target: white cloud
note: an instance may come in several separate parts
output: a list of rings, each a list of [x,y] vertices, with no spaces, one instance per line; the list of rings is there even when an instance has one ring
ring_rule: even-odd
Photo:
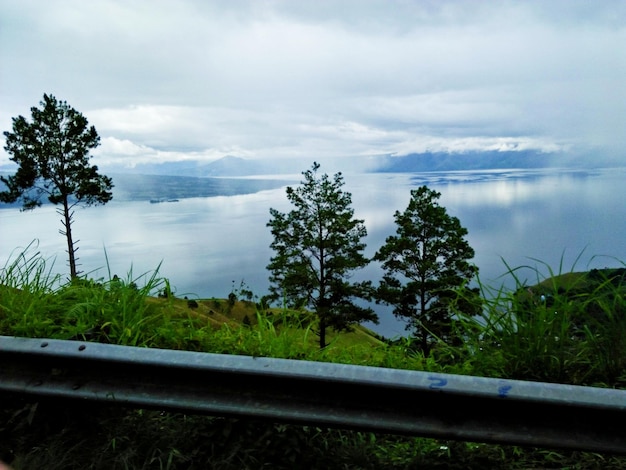
[[[560,144],[550,141],[526,137],[486,137],[446,138],[431,136],[416,136],[413,140],[407,139],[396,145],[393,148],[392,154],[401,156],[413,153],[434,152],[440,152],[459,153],[475,151],[517,151],[532,150],[547,153],[560,152],[570,150],[566,144]]]
[[[285,0],[218,1],[183,0],[124,1],[119,0],[4,1],[0,7],[0,123],[11,125],[9,116],[28,113],[45,91],[67,101],[86,115],[103,137],[153,150],[152,156],[160,159],[202,156],[207,159],[237,151],[252,158],[369,155],[424,149],[536,148],[551,149],[594,147],[618,153],[626,144],[623,123],[626,120],[626,3],[619,1],[592,3],[576,0],[479,2],[348,0],[340,1],[293,2]],[[139,159],[149,150],[126,156],[128,159]]]
[[[125,168],[133,168],[139,164],[190,161],[194,161],[209,162],[225,156],[234,154],[239,155],[246,156],[246,151],[237,147],[218,149],[210,149],[199,151],[182,151],[160,150],[144,145],[137,144],[127,139],[119,139],[112,137],[106,137],[101,140],[101,145],[92,151],[95,163],[102,166],[113,166]]]

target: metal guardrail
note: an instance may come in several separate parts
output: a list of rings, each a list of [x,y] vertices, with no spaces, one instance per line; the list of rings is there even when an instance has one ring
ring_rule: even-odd
[[[241,416],[304,424],[472,441],[564,448],[626,454],[626,391],[522,381],[485,378],[339,364],[155,349],[44,339],[32,339],[0,336],[0,391],[37,396],[88,400],[128,406],[227,416]]]

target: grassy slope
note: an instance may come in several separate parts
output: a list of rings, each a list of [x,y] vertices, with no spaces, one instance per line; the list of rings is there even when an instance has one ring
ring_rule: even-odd
[[[192,302],[186,299],[168,299],[149,297],[146,302],[152,305],[156,312],[173,317],[183,318],[190,317],[209,327],[219,329],[225,325],[235,328],[248,324],[253,328],[258,327],[259,317],[256,303],[249,301],[236,301],[231,305],[226,299],[200,299]],[[311,330],[306,328],[314,322],[314,315],[306,312],[285,311],[278,308],[269,308],[259,315],[270,320],[278,330],[288,328],[293,334],[297,334],[296,330],[300,330],[300,343],[306,341],[312,346],[317,346],[317,335],[311,334]],[[381,340],[375,333],[361,325],[355,325],[351,332],[336,332],[331,329],[328,335],[327,339],[332,346],[344,348],[358,345],[365,346],[379,346],[383,344]],[[304,328],[294,328],[295,324]]]
[[[617,269],[608,268],[604,269],[596,269],[589,271],[563,273],[552,276],[539,283],[537,287],[545,291],[556,291],[561,290],[567,292],[576,291],[590,293],[608,281],[609,283],[613,280],[623,279],[626,270],[621,268]],[[626,283],[614,283],[623,290],[626,290]]]

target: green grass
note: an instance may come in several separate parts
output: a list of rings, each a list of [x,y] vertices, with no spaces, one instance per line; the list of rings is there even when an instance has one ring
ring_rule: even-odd
[[[251,300],[225,299],[180,299],[172,295],[162,296],[163,292],[171,292],[168,280],[159,277],[158,270],[136,276],[130,271],[124,279],[109,275],[107,279],[90,279],[86,277],[62,284],[58,276],[48,275],[52,269],[50,262],[42,259],[36,251],[31,254],[27,250],[14,258],[0,271],[0,334],[20,336],[93,341],[112,344],[233,354],[352,363],[364,365],[391,366],[395,359],[402,367],[412,369],[437,368],[435,363],[426,361],[418,354],[406,355],[401,347],[392,347],[372,332],[358,325],[350,332],[328,332],[328,347],[319,351],[315,315],[305,311],[295,311],[283,308],[262,308]]]
[[[43,260],[33,244],[11,259],[0,272],[0,334],[94,341],[115,344],[298,359],[566,383],[621,387],[626,384],[626,331],[624,270],[563,271],[562,265],[555,271],[539,262],[539,267],[507,267],[507,276],[514,281],[514,289],[481,287],[484,299],[483,314],[475,318],[456,311],[456,333],[463,341],[455,346],[441,344],[425,357],[409,337],[387,342],[361,326],[350,333],[331,333],[329,347],[319,350],[314,314],[280,308],[264,308],[248,299],[180,299],[162,292],[171,292],[168,281],[155,272],[133,275],[132,268],[122,280],[109,274],[107,279],[82,278],[68,283],[53,274],[52,260]],[[582,452],[566,452],[388,435],[141,410],[130,410],[75,403],[66,407],[54,402],[33,402],[18,396],[3,396],[0,408],[0,458],[11,462],[15,469],[48,468],[52,469],[335,468],[391,469],[430,468],[625,468],[626,459]],[[535,281],[529,286],[522,280],[521,271],[530,269]]]
[[[472,374],[489,376],[562,383],[616,387],[626,387],[626,290],[625,269],[609,269],[577,272],[574,265],[570,272],[554,271],[544,264],[546,275],[538,268],[526,266],[515,268],[508,267],[507,275],[516,284],[514,289],[494,289],[481,285],[485,301],[483,313],[478,317],[469,317],[459,312],[458,334],[465,339],[463,357],[472,362]],[[527,285],[518,274],[522,269],[531,270],[536,280],[535,285]]]

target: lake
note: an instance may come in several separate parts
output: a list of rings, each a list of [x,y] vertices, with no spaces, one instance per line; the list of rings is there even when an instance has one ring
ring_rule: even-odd
[[[412,174],[345,174],[345,189],[352,193],[356,217],[363,219],[368,230],[366,255],[371,256],[395,230],[393,212],[407,208],[411,189],[424,184],[442,193],[440,203],[469,230],[468,241],[477,253],[474,261],[479,268],[481,281],[492,286],[511,285],[510,280],[499,277],[507,271],[502,259],[513,267],[525,265],[537,267],[547,275],[543,262],[558,272],[561,261],[565,272],[570,271],[578,257],[575,271],[606,267],[621,267],[626,258],[626,168],[583,170],[558,169],[468,171]],[[291,207],[286,198],[283,182],[277,188],[261,190],[255,193],[225,196],[180,198],[177,202],[151,203],[147,200],[115,199],[105,206],[76,209],[73,233],[78,245],[79,269],[93,277],[108,277],[105,249],[111,273],[124,278],[131,269],[134,277],[152,272],[160,265],[159,274],[169,279],[176,295],[192,297],[224,297],[242,281],[259,297],[267,293],[271,235],[267,226],[270,206],[286,213]],[[59,234],[60,218],[53,206],[45,205],[31,212],[10,208],[0,209],[0,266],[34,239],[39,239],[39,249],[45,258],[56,258],[53,270],[67,274],[65,238]],[[381,317],[380,325],[369,327],[388,337],[405,334],[404,325],[396,320],[386,307],[374,306]],[[372,265],[355,275],[355,279],[372,279],[376,284],[381,275],[377,265]],[[533,284],[537,277],[530,269],[519,273]],[[280,178],[298,183],[301,175]]]

